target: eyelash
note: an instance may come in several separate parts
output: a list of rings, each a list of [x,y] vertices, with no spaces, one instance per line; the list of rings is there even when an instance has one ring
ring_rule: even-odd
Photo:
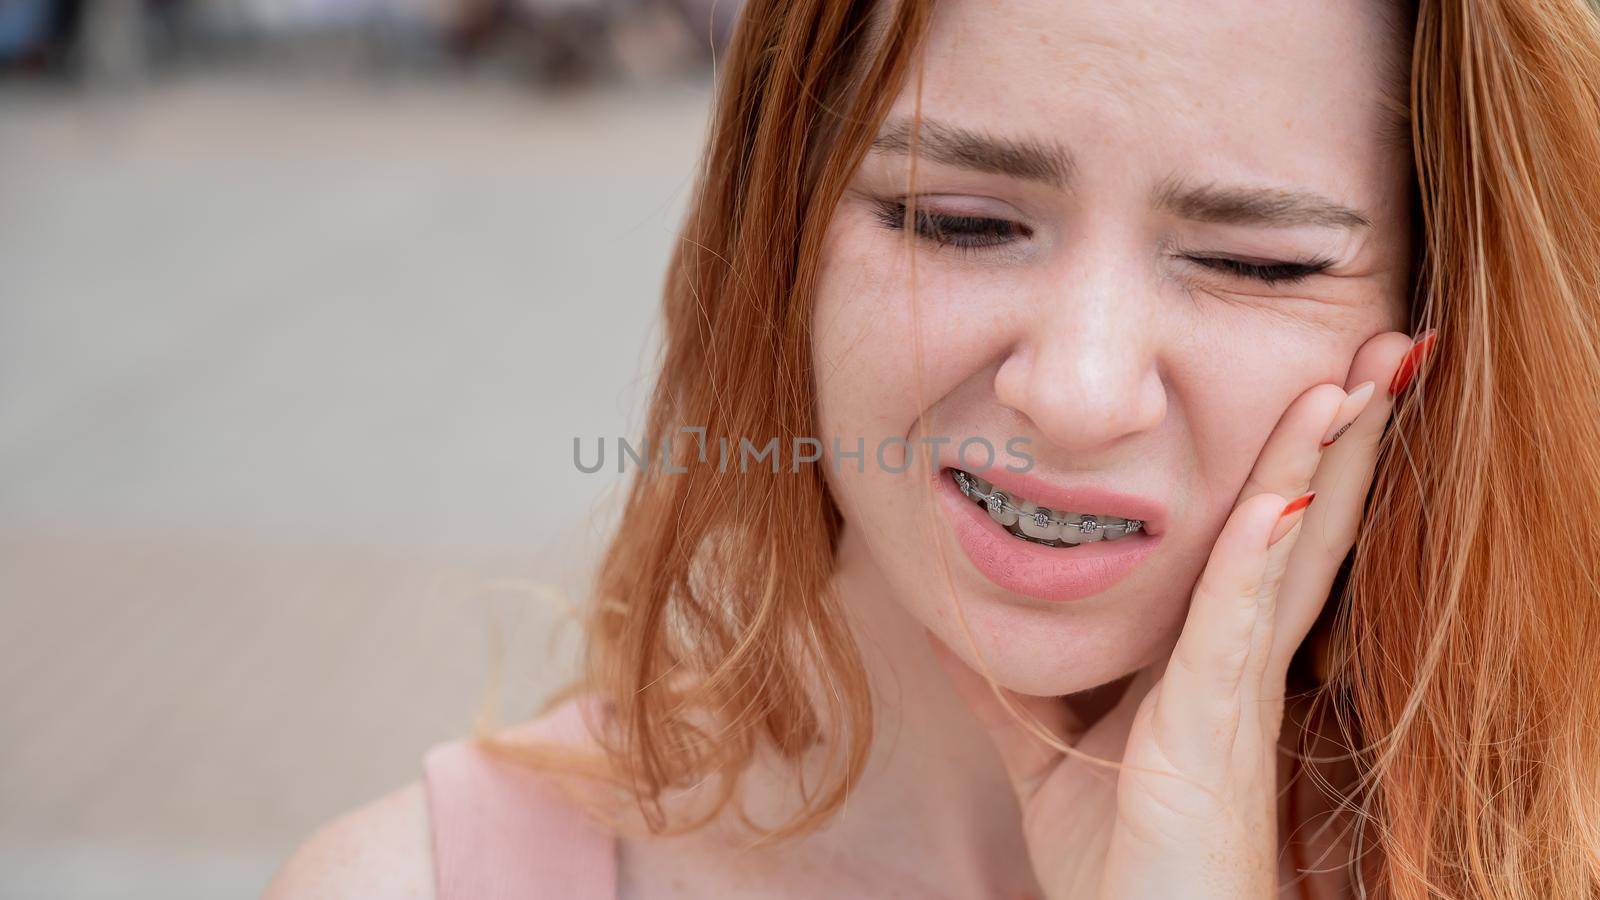
[[[916,213],[916,231],[919,237],[943,247],[952,247],[963,253],[969,253],[1004,244],[1014,237],[1029,237],[1033,232],[1022,224],[996,218],[944,214],[918,209]],[[1330,268],[1334,261],[1326,259],[1259,264],[1229,258],[1186,255],[1185,259],[1212,270],[1258,281],[1268,285],[1296,283]],[[886,200],[878,203],[875,215],[883,226],[892,230],[903,230],[907,209],[903,202]]]
[[[1033,232],[1024,225],[1006,220],[987,217],[941,214],[918,208],[916,212],[916,231],[919,237],[943,247],[953,247],[965,252],[980,250],[1005,243],[1013,237],[1029,237]],[[903,230],[907,211],[905,202],[886,200],[877,203],[876,216],[885,227],[894,230]]]
[[[1185,256],[1189,260],[1211,269],[1252,279],[1268,284],[1293,284],[1325,270],[1333,264],[1331,260],[1261,264],[1248,263],[1228,258]]]

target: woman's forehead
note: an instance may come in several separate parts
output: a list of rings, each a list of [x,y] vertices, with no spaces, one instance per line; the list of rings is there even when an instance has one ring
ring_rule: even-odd
[[[985,132],[1019,134],[1061,143],[1094,181],[1096,164],[1113,167],[1120,177],[1144,168],[1153,177],[1304,185],[1374,204],[1405,157],[1383,140],[1388,113],[1380,99],[1397,71],[1396,56],[1405,52],[1377,2],[1151,0],[1137,3],[1108,3],[1098,0],[943,0],[938,4],[925,50],[921,103],[923,115]],[[910,116],[915,105],[915,79],[896,101],[890,120]]]

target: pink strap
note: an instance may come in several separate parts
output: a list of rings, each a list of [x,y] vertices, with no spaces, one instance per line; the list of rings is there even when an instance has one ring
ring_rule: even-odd
[[[528,900],[558,895],[564,900],[616,900],[616,841],[613,833],[592,819],[545,774],[493,756],[470,741],[460,741],[431,748],[423,762],[432,829],[438,900]],[[554,710],[534,723],[527,733],[530,737],[567,739],[583,735],[582,702],[574,700]]]

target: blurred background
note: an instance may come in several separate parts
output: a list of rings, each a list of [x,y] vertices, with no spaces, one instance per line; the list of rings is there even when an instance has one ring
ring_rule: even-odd
[[[574,629],[566,625],[603,539],[622,476],[577,472],[571,442],[633,433],[648,385],[658,291],[706,125],[712,70],[739,4],[725,0],[0,0],[0,898],[254,898],[294,846],[321,822],[416,778],[426,748],[468,733],[498,670],[500,718],[523,719],[573,672]]]

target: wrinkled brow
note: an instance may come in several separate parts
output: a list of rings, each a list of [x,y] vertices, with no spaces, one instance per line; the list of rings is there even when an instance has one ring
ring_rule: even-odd
[[[1166,179],[1155,189],[1151,205],[1194,222],[1271,227],[1317,226],[1355,229],[1371,226],[1370,216],[1314,192],[1290,188],[1204,184],[1192,185],[1174,176]],[[1070,152],[1059,143],[1024,137],[1006,137],[925,118],[916,134],[916,153],[939,163],[1044,184],[1063,190],[1069,188],[1077,167]],[[872,143],[873,152],[909,155],[913,136],[912,123],[906,119],[891,120]]]

